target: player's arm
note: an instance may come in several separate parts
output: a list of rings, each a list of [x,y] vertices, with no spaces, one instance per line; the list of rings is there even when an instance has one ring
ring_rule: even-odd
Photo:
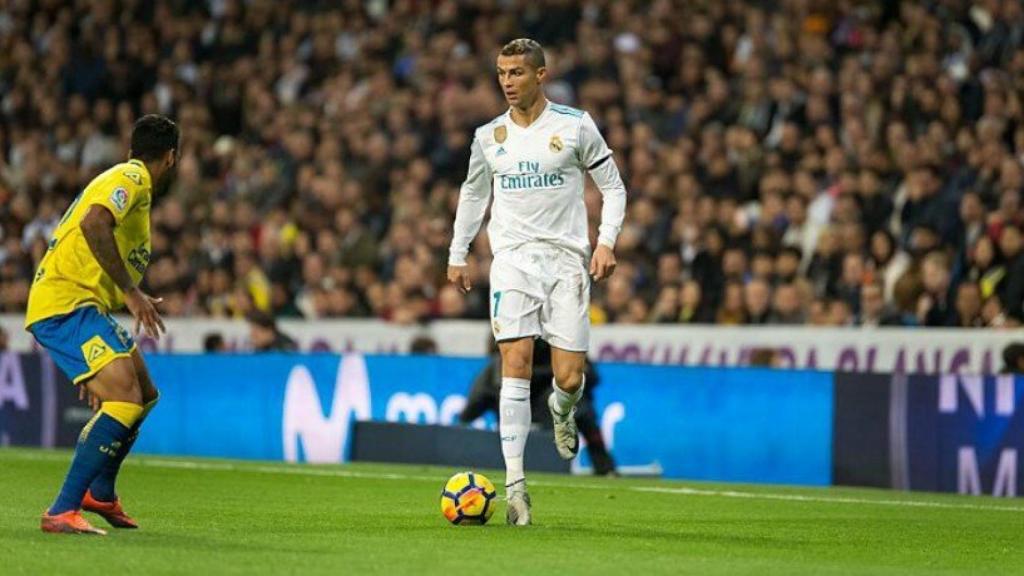
[[[590,274],[596,280],[603,280],[612,274],[617,264],[613,250],[624,219],[626,200],[626,190],[611,151],[589,114],[584,114],[581,124],[580,143],[580,160],[602,194],[602,208],[597,245],[590,266]]]
[[[466,259],[471,241],[475,238],[480,228],[490,200],[492,185],[492,175],[479,140],[474,139],[471,148],[471,154],[467,176],[461,188],[454,226],[453,236],[449,253],[448,279],[465,293],[472,288],[468,275]]]
[[[158,339],[160,331],[164,331],[164,325],[154,305],[161,301],[145,294],[133,282],[120,254],[114,237],[115,217],[107,207],[101,204],[95,204],[90,207],[80,223],[80,228],[93,256],[104,271],[124,293],[127,307],[135,319],[135,330],[137,334],[140,323],[145,329],[147,334]]]

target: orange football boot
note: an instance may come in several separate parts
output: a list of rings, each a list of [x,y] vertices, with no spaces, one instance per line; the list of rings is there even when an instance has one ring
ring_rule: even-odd
[[[42,515],[41,522],[41,527],[42,531],[50,533],[84,534],[107,535],[106,531],[92,526],[81,514],[81,510],[72,510],[59,514],[51,515],[46,512]]]
[[[83,510],[98,514],[102,517],[112,526],[116,528],[137,529],[138,525],[135,521],[124,512],[119,499],[112,502],[104,502],[97,500],[91,495],[91,491],[87,491],[83,499],[82,506]]]

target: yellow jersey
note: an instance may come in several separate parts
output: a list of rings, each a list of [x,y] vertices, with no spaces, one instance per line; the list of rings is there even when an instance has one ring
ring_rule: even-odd
[[[29,296],[25,324],[26,328],[43,319],[69,313],[84,305],[94,305],[106,314],[124,307],[124,294],[103,270],[90,249],[80,227],[81,221],[92,205],[105,206],[115,218],[114,239],[133,283],[140,281],[149,263],[151,250],[150,227],[150,213],[152,198],[151,175],[143,162],[134,159],[114,166],[93,179],[68,208],[58,225],[36,272]]]

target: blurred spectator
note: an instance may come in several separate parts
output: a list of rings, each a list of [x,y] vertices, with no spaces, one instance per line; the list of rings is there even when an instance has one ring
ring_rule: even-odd
[[[91,176],[122,157],[132,120],[147,111],[169,114],[184,128],[178,183],[153,205],[152,264],[146,287],[164,297],[167,316],[246,317],[257,310],[278,317],[371,317],[408,324],[436,318],[486,318],[489,244],[481,233],[468,258],[475,289],[466,296],[445,287],[443,269],[459,186],[466,170],[473,129],[505,111],[492,68],[497,47],[513,37],[531,33],[548,48],[551,98],[590,111],[615,151],[632,199],[616,251],[621,267],[607,284],[593,288],[593,322],[846,323],[874,324],[876,312],[862,312],[867,285],[881,281],[884,309],[902,324],[951,325],[961,282],[978,283],[985,325],[1014,325],[1024,317],[1024,252],[1021,248],[1024,183],[1024,14],[1018,0],[975,2],[721,2],[588,2],[566,9],[566,2],[303,2],[129,2],[117,5],[116,16],[87,2],[15,2],[0,6],[0,95],[0,312],[23,312],[35,267],[60,216]],[[599,193],[588,184],[585,197],[593,234],[600,216]],[[564,14],[564,26],[536,26],[534,4],[541,13]]]
[[[1014,342],[1006,346],[1002,352],[1002,356],[1004,365],[1000,373],[1009,373],[1024,374],[1024,343],[1018,342]]]
[[[983,298],[988,298],[995,294],[1006,275],[1006,268],[997,259],[995,244],[990,236],[982,235],[972,244],[967,256],[967,266],[966,281],[978,283]]]
[[[918,298],[917,311],[918,321],[921,325],[934,327],[945,326],[955,323],[953,307],[949,301],[950,277],[948,259],[944,253],[937,251],[933,251],[924,258],[921,268],[921,277],[924,291]]]
[[[876,281],[864,285],[860,293],[859,312],[856,319],[856,325],[866,327],[873,327],[891,325],[900,325],[900,320],[897,314],[885,303],[883,284]]]
[[[984,327],[984,323],[981,316],[982,302],[981,290],[977,283],[963,282],[957,288],[954,306],[955,310],[950,320],[950,326],[964,328]]]
[[[770,314],[770,288],[767,282],[759,278],[753,278],[744,286],[743,295],[745,310],[745,324],[764,324],[768,323]]]
[[[680,303],[679,310],[678,321],[682,323],[697,323],[702,324],[711,323],[713,319],[703,297],[703,291],[699,282],[692,280],[687,280],[679,290],[679,299]]]
[[[750,354],[748,365],[752,367],[776,367],[778,355],[775,349],[766,347],[753,349]]]
[[[1024,319],[1024,241],[1020,226],[1016,224],[1006,223],[1002,228],[999,239],[999,246],[1006,265],[1006,276],[1000,284],[999,293],[1002,302],[1006,304],[1006,313],[1017,320]]]
[[[833,326],[848,326],[853,324],[854,318],[852,308],[846,300],[838,299],[833,299],[828,302],[827,321],[828,325]]]
[[[0,325],[0,353],[8,352],[9,348],[9,338],[8,334],[4,328]]]
[[[768,321],[773,324],[803,324],[805,321],[805,313],[802,306],[799,291],[796,285],[792,283],[779,285],[775,290],[773,301],[772,311]]]
[[[428,336],[422,335],[414,338],[410,345],[409,353],[419,355],[434,355],[438,353],[438,347],[436,341]]]
[[[212,332],[205,335],[203,341],[203,348],[204,352],[209,354],[216,353],[222,353],[227,351],[226,343],[222,334],[218,332]]]
[[[265,312],[259,311],[252,311],[246,316],[250,329],[250,340],[254,352],[293,352],[298,350],[298,345],[292,338],[280,331],[273,316]]]
[[[844,256],[841,275],[834,285],[831,290],[833,296],[846,303],[855,313],[859,306],[861,289],[866,273],[864,259],[860,253],[849,252]]]
[[[904,251],[899,249],[893,236],[888,230],[880,229],[872,233],[869,249],[871,263],[873,267],[875,276],[881,279],[883,283],[883,297],[886,302],[893,302],[895,284],[907,270],[910,264],[910,258]]]

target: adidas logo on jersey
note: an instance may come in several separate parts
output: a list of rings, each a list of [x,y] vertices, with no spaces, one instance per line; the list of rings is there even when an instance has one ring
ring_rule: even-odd
[[[500,147],[495,155],[498,156],[506,155],[507,153],[504,147]]]

